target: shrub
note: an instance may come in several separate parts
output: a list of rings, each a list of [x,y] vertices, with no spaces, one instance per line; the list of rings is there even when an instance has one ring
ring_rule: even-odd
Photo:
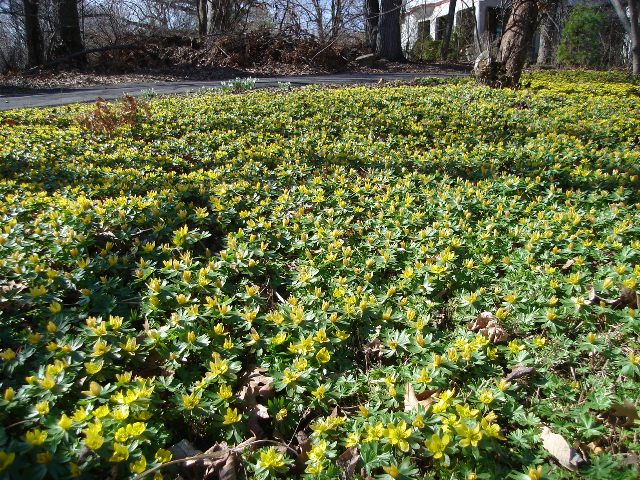
[[[440,59],[440,53],[442,41],[438,40],[432,40],[430,36],[426,36],[417,40],[413,46],[410,53],[412,59],[426,61],[435,61]]]
[[[144,117],[149,115],[149,105],[144,101],[125,94],[118,102],[110,103],[99,97],[95,104],[93,109],[85,113],[79,114],[75,119],[76,123],[84,129],[106,134],[115,132],[119,127],[126,126],[133,129],[139,124]]]
[[[562,32],[560,45],[558,50],[557,57],[558,63],[562,65],[587,66],[597,66],[602,64],[604,55],[603,46],[600,40],[600,33],[606,28],[604,16],[600,12],[593,8],[579,5],[573,9]]]

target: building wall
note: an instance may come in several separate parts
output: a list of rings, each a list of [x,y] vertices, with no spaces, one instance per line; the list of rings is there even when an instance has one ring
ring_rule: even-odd
[[[405,51],[409,51],[418,38],[419,24],[422,21],[430,21],[430,35],[432,39],[437,39],[438,18],[447,17],[449,6],[449,0],[409,0],[406,5],[406,12],[403,17],[401,27],[402,43]],[[475,14],[477,29],[477,33],[481,36],[486,31],[485,20],[486,9],[490,7],[500,7],[503,0],[458,0],[456,6],[456,15],[454,18],[454,28],[458,19],[458,12],[471,8],[475,10]]]

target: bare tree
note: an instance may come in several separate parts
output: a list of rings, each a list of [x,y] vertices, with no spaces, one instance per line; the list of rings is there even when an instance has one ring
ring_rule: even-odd
[[[554,63],[554,57],[560,41],[560,30],[559,26],[560,22],[561,5],[562,1],[550,2],[541,13],[541,18],[539,32],[540,41],[537,59],[537,63],[543,65],[548,65]]]
[[[379,26],[380,8],[379,0],[365,0],[365,32],[367,45],[372,52],[377,51],[377,43]]]
[[[450,0],[449,5],[448,13],[447,13],[445,30],[442,44],[441,49],[441,58],[445,61],[448,57],[450,44],[453,28],[455,12],[456,8],[457,0]]]
[[[640,0],[628,0],[627,8],[623,5],[622,0],[610,0],[622,25],[630,38],[631,42],[632,72],[634,76],[640,76],[640,25],[639,27],[640,4]]]

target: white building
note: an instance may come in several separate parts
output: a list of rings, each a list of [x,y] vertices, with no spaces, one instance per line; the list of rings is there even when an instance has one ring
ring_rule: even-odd
[[[408,0],[402,20],[402,39],[404,50],[409,50],[418,39],[426,35],[435,41],[443,38],[449,6],[449,0]],[[454,27],[461,25],[460,31],[465,32],[471,43],[500,36],[503,24],[501,6],[505,2],[501,0],[457,0],[456,11],[454,18]]]

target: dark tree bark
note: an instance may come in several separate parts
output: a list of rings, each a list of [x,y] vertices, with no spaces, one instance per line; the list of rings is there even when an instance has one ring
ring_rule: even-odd
[[[61,44],[58,51],[58,55],[68,55],[83,51],[83,46],[78,9],[78,0],[58,0],[58,25]],[[78,66],[83,66],[86,62],[86,57],[82,55],[73,58],[73,62]]]
[[[377,51],[377,43],[380,11],[379,0],[365,0],[365,30],[367,45],[372,53]]]
[[[342,0],[331,0],[331,37],[332,39],[336,38],[339,34],[343,23],[343,4]]]
[[[639,24],[640,6],[640,0],[629,0],[630,26],[631,49],[632,61],[632,71],[634,76],[640,76],[640,28]]]
[[[197,0],[198,29],[198,34],[201,39],[205,37],[207,33],[207,0]]]
[[[401,43],[400,16],[400,11],[403,0],[382,0],[381,5],[381,11],[379,25],[379,34],[378,55],[382,58],[392,61],[400,61],[404,60]]]
[[[610,0],[623,27],[630,38],[631,42],[632,71],[634,76],[640,76],[640,28],[639,24],[640,8],[640,0],[629,0],[628,4],[629,16],[627,16],[626,10],[621,0]]]
[[[537,63],[541,65],[550,65],[554,63],[555,54],[560,40],[560,33],[558,30],[560,1],[550,3],[548,7],[542,16],[540,27],[540,40]]]
[[[455,12],[457,0],[450,0],[449,7],[446,19],[445,31],[441,48],[441,56],[442,60],[447,60],[449,52],[450,44],[453,28]]]
[[[538,6],[537,0],[513,0],[511,13],[501,40],[498,54],[496,59],[490,52],[485,52],[476,60],[475,73],[477,79],[481,82],[496,87],[514,88],[518,86],[523,68],[529,55],[537,21]]]
[[[44,63],[44,55],[43,38],[38,15],[39,7],[39,0],[23,0],[25,20],[25,32],[27,51],[27,67],[33,67]]]

